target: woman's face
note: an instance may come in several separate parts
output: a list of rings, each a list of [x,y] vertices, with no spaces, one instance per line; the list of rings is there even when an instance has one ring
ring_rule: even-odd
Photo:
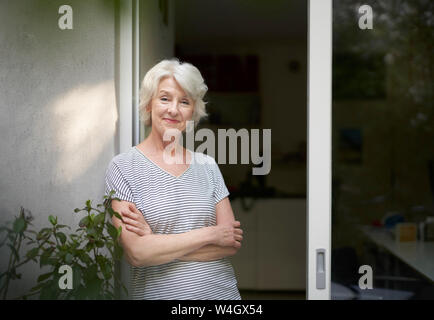
[[[192,119],[194,108],[194,102],[184,91],[179,85],[173,77],[166,77],[161,80],[158,87],[156,96],[150,101],[151,109],[152,129],[155,129],[163,136],[166,129],[177,129],[181,132],[185,130],[187,121]]]

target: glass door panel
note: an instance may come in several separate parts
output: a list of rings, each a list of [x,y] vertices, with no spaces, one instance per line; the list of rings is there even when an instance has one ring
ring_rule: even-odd
[[[382,0],[358,2],[347,0],[334,0],[333,5],[332,121],[332,192],[331,299],[434,299],[434,129],[433,78],[434,2],[422,0]]]

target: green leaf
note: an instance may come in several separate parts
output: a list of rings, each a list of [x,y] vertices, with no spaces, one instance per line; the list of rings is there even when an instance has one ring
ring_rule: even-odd
[[[108,280],[112,278],[112,266],[110,262],[108,260],[101,269],[101,270],[103,274],[105,279]]]
[[[82,209],[76,208],[74,210],[75,213],[81,212],[79,211],[82,211]]]
[[[94,223],[98,225],[104,222],[105,218],[105,213],[101,213],[97,215],[94,220]]]
[[[114,249],[114,258],[115,260],[119,260],[121,259],[123,254],[123,250],[121,246],[117,244],[115,244]]]
[[[88,227],[86,231],[88,235],[89,236],[93,238],[97,237],[97,233],[95,228],[91,227],[89,229]]]
[[[65,261],[68,265],[69,264],[71,263],[73,259],[73,255],[71,253],[67,253],[65,257]]]
[[[49,263],[49,256],[45,255],[44,255],[40,257],[40,267],[45,266],[43,265],[48,265]]]
[[[38,241],[39,240],[41,239],[45,239],[47,238],[51,235],[52,229],[50,228],[44,228],[40,230],[37,236]]]
[[[86,264],[88,264],[93,261],[92,260],[89,255],[85,252],[84,251],[80,254],[79,255],[79,259]]]
[[[48,219],[50,223],[54,226],[57,224],[57,217],[53,217],[52,215],[49,215]]]
[[[57,298],[59,293],[59,290],[61,289],[55,287],[52,282],[48,282],[47,286],[42,287],[41,292],[39,299],[44,300],[53,300]]]
[[[107,226],[107,231],[111,237],[115,240],[118,238],[118,234],[117,230],[112,224],[108,223]]]
[[[53,247],[49,247],[51,248],[47,248],[41,256],[40,259],[40,267],[45,266],[43,265],[48,265],[52,264],[56,262],[56,259],[52,259],[51,256],[51,255],[55,248]]]
[[[65,234],[62,232],[57,232],[56,235],[60,240],[62,244],[65,244],[66,240],[67,239]]]
[[[122,217],[118,212],[114,211],[114,216],[121,220],[123,222],[124,222]]]
[[[104,241],[100,240],[96,240],[95,245],[96,243],[96,247],[100,248],[104,247]]]
[[[58,229],[65,228],[72,229],[67,225],[63,225],[60,224],[56,225],[57,230]]]
[[[83,228],[88,226],[90,221],[89,222],[89,218],[90,217],[86,216],[84,217],[80,220],[79,225],[82,229]]]
[[[94,243],[93,243],[89,241],[86,245],[86,247],[85,247],[87,252],[91,251],[95,247]]]
[[[20,233],[25,230],[26,226],[26,223],[24,219],[22,218],[17,218],[14,222],[13,227],[13,231],[16,233]]]
[[[27,252],[26,257],[30,259],[32,259],[38,255],[39,251],[39,247],[35,247],[37,248],[34,248]]]
[[[37,281],[38,283],[43,281],[49,278],[53,273],[54,272],[48,272],[50,273],[46,273],[41,275],[37,278]]]
[[[98,277],[94,277],[91,281],[89,281],[87,286],[89,297],[92,299],[97,299],[101,291],[101,287],[103,283],[103,280]]]
[[[86,203],[86,208],[89,213],[92,208],[91,205],[91,200],[87,200]]]
[[[117,236],[119,237],[121,234],[122,230],[122,226],[119,226],[117,230]]]
[[[82,272],[81,268],[77,266],[73,268],[73,288],[77,288],[81,285],[80,284],[82,277]]]
[[[31,289],[30,291],[33,292],[38,290],[45,286],[49,285],[49,282],[42,282],[44,283],[40,283],[32,288]]]

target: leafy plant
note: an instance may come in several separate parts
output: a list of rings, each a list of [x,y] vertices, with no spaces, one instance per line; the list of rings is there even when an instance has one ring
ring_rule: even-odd
[[[59,223],[58,218],[51,215],[48,218],[50,225],[38,231],[28,230],[32,220],[31,212],[21,207],[20,214],[12,223],[12,229],[6,226],[0,227],[0,232],[6,232],[6,236],[0,246],[7,245],[10,250],[10,255],[7,270],[0,273],[0,293],[2,299],[6,299],[11,280],[21,279],[21,274],[16,270],[30,261],[38,262],[41,268],[48,267],[49,271],[38,276],[36,286],[19,298],[26,299],[31,296],[38,295],[40,299],[114,299],[117,286],[127,292],[126,288],[115,273],[115,262],[121,259],[123,252],[119,239],[121,232],[121,226],[117,230],[110,222],[113,215],[122,220],[121,216],[111,208],[111,200],[119,198],[112,198],[113,190],[108,196],[104,196],[105,202],[94,207],[88,199],[84,208],[75,208],[74,213],[84,212],[87,214],[79,221],[79,228],[74,232],[65,232],[71,227]],[[63,274],[58,271],[63,264],[69,266],[72,270],[72,289],[61,289],[59,283]],[[27,245],[34,245],[31,249],[26,252],[23,258],[19,256],[23,243],[27,239]]]

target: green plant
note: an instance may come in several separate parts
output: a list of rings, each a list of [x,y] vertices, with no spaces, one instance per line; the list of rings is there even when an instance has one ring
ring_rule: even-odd
[[[21,279],[21,274],[17,272],[18,268],[30,261],[38,262],[41,268],[46,267],[50,270],[38,276],[36,286],[19,298],[24,299],[39,294],[39,299],[116,299],[115,288],[121,288],[127,293],[126,289],[115,272],[115,262],[121,259],[123,251],[118,239],[122,230],[114,227],[109,218],[115,216],[122,220],[121,216],[111,208],[111,200],[119,198],[112,198],[113,190],[108,196],[104,196],[105,202],[94,207],[89,199],[84,208],[75,208],[74,213],[84,212],[87,214],[79,221],[79,228],[74,232],[66,232],[69,226],[58,223],[58,218],[50,215],[48,219],[51,226],[38,231],[28,230],[32,220],[31,213],[23,208],[13,222],[11,228],[5,226],[1,227],[0,232],[6,232],[6,236],[0,246],[6,243],[10,250],[9,263],[6,271],[0,273],[0,292],[2,299],[7,299],[8,288],[11,280]],[[60,289],[59,281],[63,275],[59,270],[64,264],[72,268],[72,289]],[[24,254],[24,258],[19,257],[25,239],[27,245],[34,246]]]

